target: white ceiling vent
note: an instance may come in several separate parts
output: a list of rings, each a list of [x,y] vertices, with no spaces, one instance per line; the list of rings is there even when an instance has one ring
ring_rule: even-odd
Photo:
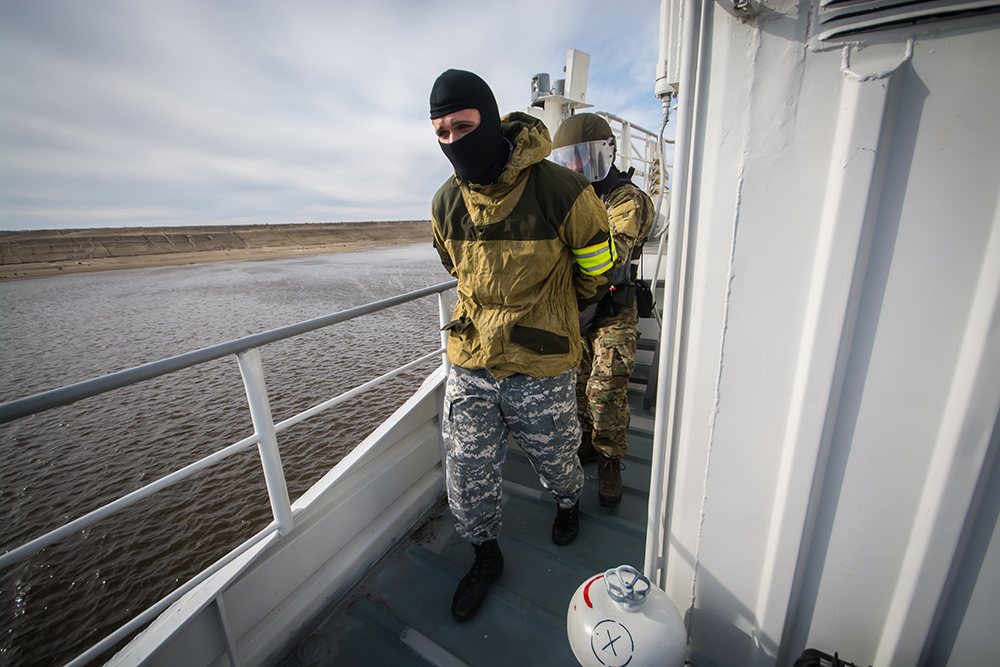
[[[820,0],[816,36],[821,40],[828,40],[880,30],[910,26],[1000,11],[1000,1],[996,0]]]

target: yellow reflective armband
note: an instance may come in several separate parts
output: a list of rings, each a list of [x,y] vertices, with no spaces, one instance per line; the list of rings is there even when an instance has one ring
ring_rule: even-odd
[[[572,249],[577,263],[582,271],[588,275],[599,275],[611,269],[617,257],[613,242],[609,239],[597,244],[580,249]]]

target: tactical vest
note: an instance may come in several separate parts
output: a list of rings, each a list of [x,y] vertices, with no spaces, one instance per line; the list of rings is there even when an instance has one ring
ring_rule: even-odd
[[[640,294],[649,291],[649,287],[642,281],[638,279],[637,267],[633,262],[641,257],[646,238],[637,241],[625,263],[616,270],[611,287],[608,292],[599,303],[597,309],[597,314],[605,317],[615,315],[620,308],[631,306]],[[619,177],[611,182],[606,195],[601,198],[606,201],[617,189],[627,184],[635,186],[631,179],[636,169],[632,167],[625,173],[619,172]],[[640,317],[652,317],[651,306],[647,306],[648,301],[644,297],[640,300]]]

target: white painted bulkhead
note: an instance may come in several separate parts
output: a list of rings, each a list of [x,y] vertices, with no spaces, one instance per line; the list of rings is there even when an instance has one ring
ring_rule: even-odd
[[[739,16],[731,2],[666,2],[667,25],[680,26],[684,11],[694,12],[695,76],[679,93],[693,95],[688,192],[673,191],[674,200],[687,197],[687,215],[671,220],[671,239],[681,241],[673,392],[663,400],[672,429],[663,436],[669,452],[664,555],[657,574],[688,623],[692,662],[698,665],[790,665],[807,645],[865,666],[991,664],[1000,657],[1000,533],[997,529],[1000,477],[995,466],[1000,408],[1000,102],[1000,18],[992,14],[857,36],[848,41],[820,42],[813,37],[816,1],[751,2],[757,16]]]

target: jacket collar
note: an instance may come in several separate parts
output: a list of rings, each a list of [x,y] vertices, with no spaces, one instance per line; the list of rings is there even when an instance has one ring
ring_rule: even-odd
[[[477,193],[492,197],[506,194],[516,184],[521,174],[531,166],[542,161],[551,153],[552,145],[548,129],[541,120],[522,112],[513,112],[501,118],[501,128],[504,135],[513,146],[510,158],[505,168],[496,182],[488,185],[477,185],[461,179],[460,185]]]

